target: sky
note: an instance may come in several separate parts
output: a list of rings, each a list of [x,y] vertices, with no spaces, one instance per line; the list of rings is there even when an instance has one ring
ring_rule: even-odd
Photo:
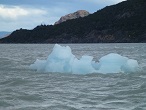
[[[17,29],[23,28],[24,29],[32,29],[36,27],[38,25],[44,24],[48,25],[53,24],[57,21],[58,21],[60,17],[70,13],[72,13],[78,10],[85,10],[91,12],[89,13],[93,13],[100,9],[104,8],[105,6],[109,6],[126,0],[0,0],[0,31],[7,31],[11,32]]]

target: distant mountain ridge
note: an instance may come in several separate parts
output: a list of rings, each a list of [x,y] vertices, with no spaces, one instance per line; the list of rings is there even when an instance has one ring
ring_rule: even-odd
[[[1,31],[0,34],[0,39],[5,37],[9,35],[11,32]]]
[[[68,20],[74,19],[82,17],[88,16],[90,13],[85,10],[79,10],[73,13],[71,13],[61,17],[56,23],[55,21],[55,25],[58,24],[59,24]]]
[[[61,23],[57,25],[42,25],[38,26],[32,30],[21,29],[15,31],[9,36],[0,40],[0,43],[133,43],[146,42],[146,16],[145,12],[146,8],[146,0],[127,0],[115,5],[109,6],[106,7],[94,13],[82,18],[81,17],[76,19],[69,20]]]

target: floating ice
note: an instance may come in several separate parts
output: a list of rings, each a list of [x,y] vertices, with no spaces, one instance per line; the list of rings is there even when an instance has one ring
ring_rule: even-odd
[[[55,45],[52,52],[48,57],[47,60],[38,60],[38,59],[34,62],[35,63],[30,65],[30,68],[41,72],[52,72],[69,73],[78,74],[97,73],[120,73],[118,72],[125,73],[131,73],[136,72],[140,70],[140,68],[137,61],[132,59],[127,58],[115,53],[112,53],[102,57],[102,58],[99,59],[99,62],[97,62],[93,61],[93,57],[91,56],[82,56],[81,59],[77,59],[72,53],[71,48],[68,46],[61,46],[57,44],[55,44]]]

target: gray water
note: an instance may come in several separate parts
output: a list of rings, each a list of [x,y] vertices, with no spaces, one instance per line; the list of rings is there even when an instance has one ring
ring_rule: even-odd
[[[146,44],[75,44],[69,45],[72,49],[74,55],[75,55],[79,58],[83,55],[89,55],[94,56],[96,62],[97,60],[103,56],[109,53],[117,53],[123,56],[137,60],[143,70],[142,72],[130,74],[119,73],[115,74],[102,74],[98,73],[82,75],[76,74],[50,73],[43,73],[34,71],[29,69],[29,65],[33,63],[37,59],[46,59],[51,52],[54,45],[40,44],[6,44],[1,44],[0,47],[0,110],[146,110]]]

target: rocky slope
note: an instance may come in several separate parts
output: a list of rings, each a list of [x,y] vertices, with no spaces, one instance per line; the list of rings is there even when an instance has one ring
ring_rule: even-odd
[[[59,24],[65,21],[78,18],[88,16],[90,13],[84,10],[77,10],[79,11],[69,14],[66,15],[61,17],[59,20],[60,21],[55,22],[55,26],[57,24]]]
[[[22,29],[14,31],[11,35],[6,38],[1,39],[0,42],[3,43],[113,43],[132,42],[130,43],[146,42],[146,16],[145,12],[146,6],[146,0],[128,0],[118,4],[110,6],[108,6],[94,13],[82,18],[81,17],[76,19],[69,20],[65,22],[63,22],[57,25],[44,25],[38,26],[32,30],[26,30]]]

